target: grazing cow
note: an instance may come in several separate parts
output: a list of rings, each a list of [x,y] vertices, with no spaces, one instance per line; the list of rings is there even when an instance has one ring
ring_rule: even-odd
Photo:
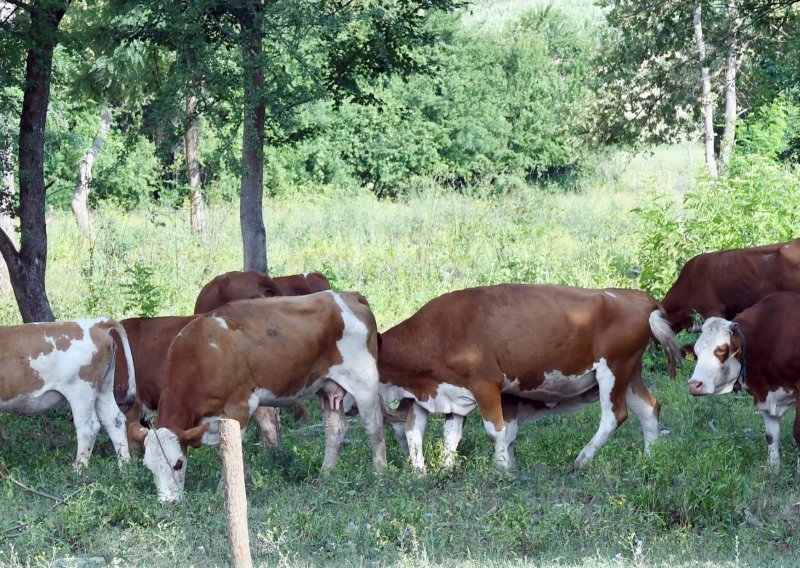
[[[120,466],[129,461],[129,451],[124,428],[125,420],[114,399],[115,344],[109,333],[113,331],[119,335],[130,377],[124,396],[129,399],[136,395],[135,375],[125,330],[115,321],[105,318],[97,318],[63,322],[28,324],[0,328],[0,342],[2,346],[4,363],[0,372],[0,411],[28,415],[39,413],[61,404],[66,400],[70,406],[77,435],[77,455],[75,465],[78,469],[87,465],[101,424],[106,430],[114,446]]]
[[[422,436],[428,412],[451,414],[446,423],[446,453],[453,453],[461,437],[464,419],[476,407],[481,411],[486,432],[494,443],[494,461],[505,468],[513,466],[513,446],[517,423],[505,417],[502,405],[503,393],[532,401],[524,411],[536,414],[570,411],[598,398],[602,409],[599,429],[574,462],[577,467],[587,464],[632,410],[641,421],[646,453],[658,434],[659,405],[646,388],[641,377],[642,356],[652,336],[665,347],[672,375],[680,350],[657,301],[643,291],[615,289],[589,290],[562,286],[500,285],[451,292],[429,302],[410,318],[380,335],[378,366],[386,401],[408,398],[415,399],[405,430],[413,466],[423,469]]]
[[[797,355],[800,338],[800,292],[780,292],[769,295],[753,306],[743,311],[731,321],[715,316],[704,321],[701,334],[694,347],[697,358],[697,364],[688,385],[689,393],[696,396],[729,393],[738,383],[752,395],[756,407],[763,415],[768,451],[768,466],[776,470],[779,464],[780,418],[796,404],[796,394],[800,384],[800,359]],[[800,410],[795,417],[793,433],[795,440],[800,444]]]
[[[372,444],[374,468],[381,469],[386,465],[377,365],[377,332],[374,318],[365,299],[358,292],[337,293],[329,291],[306,296],[237,301],[230,303],[192,321],[173,340],[168,353],[168,379],[161,396],[154,429],[134,428],[132,433],[145,448],[144,463],[152,471],[161,501],[174,501],[180,498],[185,479],[186,447],[219,443],[218,417],[237,419],[243,428],[257,406],[264,404],[274,406],[290,405],[316,393],[322,402],[325,416],[326,446],[322,469],[335,466],[347,426],[341,399],[347,392],[354,397]]]
[[[305,295],[330,289],[330,284],[326,277],[319,273],[308,273],[272,278],[264,273],[252,271],[232,271],[220,275],[214,278],[203,287],[196,301],[194,313],[198,314],[205,313],[231,301],[279,296],[290,296]]]
[[[689,260],[684,266],[678,278],[666,295],[662,303],[671,327],[675,332],[691,327],[694,312],[706,318],[715,316],[731,320],[738,314],[771,293],[782,291],[800,291],[800,238],[784,243],[773,244],[759,247],[727,250],[701,254]]]

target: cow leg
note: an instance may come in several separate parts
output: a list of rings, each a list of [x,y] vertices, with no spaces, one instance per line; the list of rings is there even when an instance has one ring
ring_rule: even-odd
[[[274,407],[260,406],[253,412],[252,417],[258,424],[260,431],[260,437],[262,445],[266,447],[280,447],[280,432],[281,428],[280,415],[280,410]]]
[[[126,421],[125,416],[120,410],[116,403],[113,392],[114,360],[112,357],[109,370],[100,387],[94,406],[98,419],[107,432],[116,452],[119,468],[130,462],[130,457],[127,436]]]
[[[323,470],[331,469],[337,463],[341,446],[342,446],[348,427],[344,412],[342,405],[338,405],[335,409],[330,407],[330,405],[323,404],[324,408],[325,432],[325,452],[322,467]]]
[[[659,416],[660,406],[657,401],[647,389],[643,382],[639,368],[634,374],[628,387],[626,394],[626,402],[628,407],[639,419],[643,434],[644,440],[644,453],[648,454],[652,444],[658,436],[659,428]]]
[[[378,381],[377,368],[374,366],[374,371],[370,374],[374,376],[374,381],[368,381],[375,386],[370,388],[364,387],[347,391],[353,395],[371,444],[373,452],[373,466],[376,471],[381,471],[385,469],[387,464],[386,457],[385,434],[383,420],[383,413],[377,387]],[[343,403],[340,408],[344,407]]]
[[[780,416],[775,416],[765,411],[762,413],[764,422],[766,439],[768,448],[768,466],[770,470],[777,471],[779,467],[779,453],[780,431]]]
[[[428,411],[417,403],[415,401],[409,410],[405,425],[405,432],[410,460],[413,468],[421,473],[425,473],[426,469],[423,453],[423,440],[428,418]]]
[[[69,392],[69,394],[62,392],[70,405],[77,438],[77,454],[74,469],[79,470],[88,465],[95,441],[100,428],[100,423],[95,408],[97,394],[87,383],[79,382],[85,384],[87,388],[81,392]]]
[[[408,457],[409,455],[409,447],[408,442],[406,436],[406,426],[404,422],[392,422],[391,425],[395,437],[404,455]]]
[[[443,464],[445,468],[452,468],[454,464],[458,445],[462,437],[465,416],[456,414],[449,414],[445,416],[444,429],[444,449]]]
[[[473,391],[477,404],[482,415],[485,431],[494,445],[494,452],[493,459],[496,465],[506,469],[511,468],[506,437],[506,427],[502,409],[500,390],[496,384],[488,383]]]
[[[605,359],[601,359],[595,371],[599,390],[599,400],[601,408],[600,424],[596,433],[590,441],[582,450],[574,463],[575,469],[580,469],[593,459],[600,448],[605,444],[616,429],[627,417],[627,411],[624,394],[626,389],[620,389],[617,379]]]

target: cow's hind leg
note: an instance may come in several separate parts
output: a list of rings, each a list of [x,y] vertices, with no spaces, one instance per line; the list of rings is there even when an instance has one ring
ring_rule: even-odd
[[[77,452],[75,464],[75,469],[79,470],[88,465],[95,441],[100,428],[100,423],[95,408],[97,392],[86,382],[79,379],[74,382],[78,385],[66,392],[62,392],[70,406],[76,431],[77,443]]]
[[[602,357],[595,370],[599,391],[599,400],[601,408],[600,424],[597,431],[591,440],[582,450],[574,462],[574,468],[580,469],[593,459],[598,451],[608,440],[613,433],[624,421],[627,417],[627,410],[625,402],[625,393],[627,386],[621,383],[604,358]],[[622,368],[617,373],[620,377],[624,376]]]
[[[378,392],[378,371],[373,359],[369,369],[359,369],[359,379],[357,383],[349,377],[343,377],[343,386],[354,398],[370,441],[373,452],[373,466],[376,471],[382,471],[387,466],[386,455],[385,436],[383,420],[383,413]]]
[[[483,418],[484,429],[495,447],[493,458],[495,464],[505,469],[509,469],[512,465],[509,457],[508,444],[506,437],[506,426],[502,410],[500,389],[497,384],[489,382],[480,385],[472,391]]]
[[[274,407],[258,406],[251,416],[257,422],[260,432],[260,439],[263,446],[270,447],[280,447],[280,434],[281,426],[279,409]]]
[[[642,379],[641,372],[641,363],[632,377],[626,393],[626,402],[629,409],[636,415],[640,422],[643,434],[644,442],[644,449],[645,455],[649,453],[651,446],[658,436],[659,428],[659,416],[660,406],[657,401],[647,389]]]
[[[457,452],[457,448],[463,434],[463,426],[466,417],[458,414],[449,414],[445,416],[444,429],[444,449],[443,464],[445,468],[452,468],[455,462],[455,457]]]
[[[329,380],[323,390],[318,393],[323,411],[325,428],[325,452],[322,467],[323,471],[334,467],[338,460],[340,450],[344,440],[348,427],[347,421],[344,412],[344,408],[339,397],[326,396],[331,389],[340,390],[340,386]]]
[[[422,473],[425,473],[426,469],[423,452],[423,442],[429,414],[427,410],[415,402],[409,408],[405,426],[405,432],[409,453],[409,457],[413,468]]]
[[[94,406],[97,416],[108,434],[117,455],[118,464],[120,467],[130,462],[130,458],[127,435],[125,415],[120,410],[116,403],[113,392],[114,366],[114,358],[112,357],[109,367],[100,387]]]

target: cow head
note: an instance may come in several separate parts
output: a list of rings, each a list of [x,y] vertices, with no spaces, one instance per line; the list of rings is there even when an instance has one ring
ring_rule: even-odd
[[[742,364],[737,357],[741,352],[741,341],[737,333],[738,324],[718,317],[711,317],[703,323],[701,336],[695,343],[694,350],[697,357],[697,363],[688,385],[689,392],[693,395],[725,394],[732,391],[742,369]]]
[[[130,428],[131,438],[144,445],[144,464],[153,474],[158,493],[159,500],[163,503],[174,503],[181,499],[184,485],[187,464],[186,453],[187,444],[196,447],[200,445],[203,433],[210,427],[207,423],[194,428],[176,433],[168,428],[147,429],[137,424]]]

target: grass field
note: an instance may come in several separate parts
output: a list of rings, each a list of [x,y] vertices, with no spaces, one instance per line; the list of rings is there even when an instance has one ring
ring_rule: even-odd
[[[572,461],[597,428],[599,410],[595,405],[573,415],[548,418],[522,429],[517,445],[518,472],[504,475],[491,466],[491,448],[476,415],[469,417],[455,470],[441,470],[441,417],[432,418],[425,448],[430,474],[421,477],[411,472],[394,440],[388,442],[390,469],[380,477],[372,473],[370,447],[359,422],[354,420],[338,467],[320,478],[323,442],[318,405],[309,401],[310,421],[297,425],[285,416],[282,450],[261,448],[252,427],[245,438],[251,543],[256,564],[267,566],[800,566],[800,490],[789,416],[784,420],[782,470],[776,474],[767,473],[762,421],[746,395],[697,400],[686,393],[691,364],[682,367],[678,380],[667,379],[662,355],[655,351],[646,356],[645,379],[662,405],[662,435],[649,458],[643,456],[640,427],[634,417],[622,426],[584,473],[571,473]],[[611,157],[599,163],[591,180],[572,193],[532,191],[490,198],[427,192],[400,202],[381,202],[366,195],[341,201],[333,195],[267,204],[270,264],[275,275],[321,269],[339,289],[359,289],[370,299],[381,330],[409,316],[427,300],[446,291],[474,285],[514,281],[601,286],[635,286],[639,223],[630,211],[654,184],[681,193],[699,162],[695,146],[665,149],[648,158]],[[121,472],[102,433],[89,468],[78,474],[72,471],[76,435],[65,411],[29,418],[0,414],[0,426],[9,439],[0,445],[0,566],[49,566],[63,557],[96,558],[115,566],[206,566],[228,564],[222,489],[216,448],[190,451],[185,500],[173,508],[158,505],[150,472],[137,460]],[[107,210],[96,213],[97,236],[91,246],[78,235],[67,213],[54,213],[50,224],[49,293],[58,318],[103,314],[120,318],[138,314],[149,299],[156,314],[188,314],[201,285],[215,274],[241,266],[236,205],[210,210],[207,242],[196,241],[188,233],[188,211],[126,212]],[[18,321],[12,297],[3,297],[0,322]],[[12,479],[64,501],[32,494],[13,483]],[[143,283],[158,291],[144,298],[136,291]]]

